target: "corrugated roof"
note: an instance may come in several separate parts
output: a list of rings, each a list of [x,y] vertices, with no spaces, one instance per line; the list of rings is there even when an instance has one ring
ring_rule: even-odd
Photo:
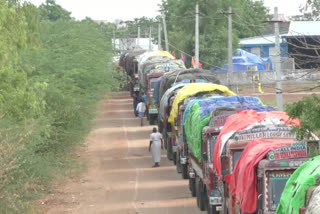
[[[288,33],[282,34],[281,35],[282,38],[289,37],[313,36],[320,36],[320,21],[291,21],[290,24]],[[240,45],[246,46],[247,45],[271,45],[275,43],[275,39],[274,35],[262,35],[264,36],[253,37],[242,39],[240,41]]]

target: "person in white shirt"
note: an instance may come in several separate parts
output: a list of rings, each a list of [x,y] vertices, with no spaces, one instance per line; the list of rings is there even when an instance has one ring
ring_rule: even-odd
[[[163,148],[163,140],[162,136],[158,131],[157,133],[157,128],[153,128],[153,132],[150,136],[149,153],[152,149],[152,157],[154,164],[152,167],[158,167],[160,166],[161,156],[161,151]]]
[[[143,126],[143,120],[146,109],[146,106],[144,102],[140,99],[140,101],[137,106],[136,109],[141,120],[141,126]]]

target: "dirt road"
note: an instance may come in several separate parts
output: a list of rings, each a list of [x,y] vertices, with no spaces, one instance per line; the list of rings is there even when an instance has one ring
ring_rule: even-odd
[[[69,180],[64,185],[57,188],[43,203],[46,213],[81,213],[85,214],[92,213],[133,214],[163,214],[167,213],[182,214],[194,214],[201,213],[197,207],[195,198],[191,197],[188,187],[188,180],[182,180],[181,175],[176,173],[175,166],[166,159],[165,151],[164,149],[160,168],[151,168],[152,164],[151,155],[148,151],[149,136],[152,128],[152,126],[139,127],[139,119],[133,116],[132,100],[127,93],[116,93],[107,101],[101,103],[94,127],[87,140],[88,147],[81,157],[87,159],[87,170],[81,174],[79,178]]]

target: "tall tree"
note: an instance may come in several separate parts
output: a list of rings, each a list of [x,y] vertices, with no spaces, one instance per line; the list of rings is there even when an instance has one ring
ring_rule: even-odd
[[[70,15],[71,13],[60,6],[61,5],[56,4],[55,0],[45,0],[47,1],[39,6],[41,18],[41,20],[46,20],[55,21],[59,19],[69,20],[71,19]]]
[[[318,0],[307,0],[306,4],[299,10],[304,13],[305,18],[309,20],[320,20],[320,1]]]
[[[221,66],[225,63],[227,54],[227,30],[227,12],[230,5],[233,9],[233,47],[236,48],[238,47],[239,38],[242,38],[257,35],[263,31],[264,27],[263,22],[267,16],[267,11],[262,1],[240,0],[236,1],[228,0],[198,0],[200,16],[200,59],[206,68],[210,68],[216,66]],[[175,0],[163,0],[161,6],[165,13],[167,21],[167,26],[169,34],[169,42],[172,46],[169,48],[177,51],[181,50],[190,55],[194,55],[194,51],[195,31],[194,27],[195,19],[195,7],[196,1],[192,0],[177,1]]]

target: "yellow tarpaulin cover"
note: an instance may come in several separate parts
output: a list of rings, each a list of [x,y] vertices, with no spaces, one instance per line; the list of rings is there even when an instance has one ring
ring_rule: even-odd
[[[192,84],[188,84],[181,89],[179,91],[174,100],[168,121],[174,126],[174,119],[177,117],[178,113],[178,104],[185,99],[200,92],[212,92],[214,91],[221,92],[229,96],[236,95],[235,93],[230,90],[225,86],[216,84],[208,83],[190,83]]]
[[[174,58],[170,53],[166,51],[162,51],[158,50],[159,51],[150,51],[145,53],[140,56],[139,64],[143,63],[148,60],[159,57],[166,57],[171,59],[175,59]]]

